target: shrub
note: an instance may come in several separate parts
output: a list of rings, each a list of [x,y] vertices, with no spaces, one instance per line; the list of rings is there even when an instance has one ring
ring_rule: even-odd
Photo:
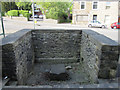
[[[46,19],[49,19],[50,17],[49,13],[46,13]]]
[[[7,12],[7,15],[10,16],[19,16],[19,11],[17,10],[11,10]]]
[[[27,17],[29,13],[23,13],[23,16],[26,17]]]
[[[29,21],[30,16],[32,16],[32,14],[30,13],[24,13],[23,16],[28,18],[26,19]]]
[[[19,14],[21,14],[25,17],[26,17],[28,16],[26,15],[30,13],[26,10],[11,10],[7,12],[7,15],[10,16],[19,16]]]
[[[49,10],[50,11],[46,13],[46,18],[49,19],[47,18],[56,19],[57,21],[58,17],[58,12],[54,10],[56,9],[52,8]]]
[[[27,10],[19,10],[19,12],[20,14],[29,13]]]
[[[62,19],[58,20],[58,23],[71,23],[71,20],[69,19]]]
[[[19,16],[21,13],[25,18],[26,16],[28,21],[31,15],[32,16],[31,12],[30,14],[29,11],[25,10],[11,10],[6,13],[8,16]]]
[[[67,13],[63,12],[61,12],[55,11],[57,12],[53,11],[56,9],[52,8],[49,13],[48,11],[46,14],[46,18],[48,19],[49,18],[58,20],[58,23],[68,23],[72,21],[68,19],[67,20],[68,16]],[[53,12],[54,12],[54,13],[53,14]]]
[[[72,21],[68,19],[67,20],[68,16],[67,13],[63,12],[64,13],[60,13],[58,19],[58,23],[70,23]]]
[[[20,15],[21,13],[22,15],[22,11],[24,10],[18,10]]]
[[[0,15],[5,16],[5,13],[3,12],[0,13],[2,14]]]
[[[19,14],[24,15],[22,16],[27,17],[27,15],[25,14],[30,13],[26,10],[19,10]]]
[[[58,19],[62,19],[66,20],[68,17],[67,13],[63,12],[58,14]]]

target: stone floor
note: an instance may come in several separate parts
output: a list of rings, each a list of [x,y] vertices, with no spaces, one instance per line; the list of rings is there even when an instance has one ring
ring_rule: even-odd
[[[16,81],[9,81],[9,83],[2,88],[32,88],[30,89],[39,88],[120,88],[120,78],[111,79],[107,80],[109,79],[98,79],[98,84],[90,84],[89,78],[86,74],[82,68],[80,68],[80,64],[79,63],[75,63],[63,64],[65,65],[61,64],[57,64],[59,65],[53,64],[52,65],[46,64],[41,64],[37,63],[36,65],[35,63],[34,71],[32,75],[31,75],[27,81],[27,84],[23,86],[19,86]],[[64,67],[70,67],[68,68],[67,68],[66,72],[69,73],[69,74],[71,78],[70,80],[62,81],[54,81],[46,80],[43,73],[46,72],[50,71],[50,69],[55,68],[51,71],[54,73],[59,73],[57,74],[65,72]],[[60,67],[62,67],[61,71],[60,69]],[[59,69],[60,71],[56,71]]]
[[[52,81],[45,78],[45,74],[44,74],[45,72],[51,70],[49,69],[52,69],[52,70],[51,71],[55,73],[60,73],[57,71],[64,72],[64,65],[65,67],[68,66],[67,64],[63,65],[56,65],[58,64],[54,65],[42,64],[37,64],[35,65],[33,74],[30,76],[27,82],[27,85],[33,86],[40,85],[51,85],[49,86],[58,85],[77,84],[81,85],[82,84],[86,84],[90,83],[90,82],[89,78],[86,74],[80,67],[79,63],[73,63],[68,65],[71,66],[71,70],[70,68],[66,70],[65,71],[69,74],[70,78],[69,80],[63,81]],[[63,70],[60,70],[61,67]],[[53,69],[52,68],[55,68]]]
[[[10,82],[6,84],[4,88],[120,88],[119,85],[120,87],[120,78],[111,79],[107,80],[109,79],[98,79],[98,83],[94,84],[96,83],[90,83],[90,81],[89,76],[85,73],[80,64],[81,63],[77,63],[61,64],[44,64],[36,63],[34,69],[34,70],[31,76],[28,78],[27,83],[26,85],[21,86],[17,85],[17,81],[8,81]],[[49,72],[53,73],[58,74],[66,72],[69,74],[70,78],[69,80],[63,81],[55,81],[49,80],[45,78],[45,74],[43,73],[48,72]]]

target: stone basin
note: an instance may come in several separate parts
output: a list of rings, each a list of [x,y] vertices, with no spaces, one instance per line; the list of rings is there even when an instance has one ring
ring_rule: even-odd
[[[120,47],[118,43],[100,34],[90,30],[86,30],[60,29],[48,29],[30,30],[26,29],[17,32],[6,37],[2,39],[2,45],[1,43],[2,51],[2,61],[3,79],[7,76],[12,81],[16,81],[18,86],[21,85],[48,85],[46,84],[53,85],[60,84],[64,83],[65,85],[70,84],[75,84],[75,83],[80,85],[85,84],[91,84],[98,83],[99,78],[100,79],[111,79],[116,77],[116,72],[118,75],[117,68],[117,67],[119,59],[119,52]],[[71,66],[72,68],[68,70],[64,68],[68,66]],[[48,77],[46,81],[45,76]],[[40,82],[44,80],[44,83]],[[29,82],[34,81],[31,83]],[[6,85],[10,85],[10,82],[9,84]],[[47,81],[48,83],[45,82]]]

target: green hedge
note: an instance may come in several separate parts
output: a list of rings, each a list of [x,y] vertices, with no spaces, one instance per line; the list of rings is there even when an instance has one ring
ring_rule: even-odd
[[[7,12],[7,15],[10,16],[19,16],[21,13],[24,17],[28,17],[32,14],[28,14],[30,13],[26,10],[11,10]]]
[[[23,14],[22,15],[26,13],[30,13],[26,10],[19,10],[19,14]]]
[[[27,13],[23,13],[24,18],[25,17],[27,17],[31,14]]]
[[[7,15],[10,16],[19,16],[19,11],[17,10],[11,10],[7,12]]]
[[[10,16],[19,16],[21,13],[25,18],[26,16],[29,21],[30,16],[32,16],[31,12],[30,14],[29,11],[25,10],[11,10],[7,12],[7,15]]]
[[[59,22],[57,23],[71,23],[73,21],[69,19],[61,19],[57,21]]]

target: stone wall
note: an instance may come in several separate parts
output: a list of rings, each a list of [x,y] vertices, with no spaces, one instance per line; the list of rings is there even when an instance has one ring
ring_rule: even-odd
[[[105,45],[101,47],[103,48],[102,49],[101,54],[102,52],[101,58],[100,69],[98,75],[99,73],[99,78],[106,78],[106,79],[110,78],[114,78],[116,76],[118,63],[119,57],[120,52],[119,54],[120,47],[112,45]]]
[[[34,54],[33,47],[32,43],[31,32],[27,32],[30,30],[26,31],[28,30],[23,30],[21,31],[20,31],[14,34],[10,35],[6,37],[1,41],[3,41],[2,50],[2,65],[3,73],[3,77],[7,76],[12,79],[16,79],[18,80],[18,84],[25,84],[25,82],[32,71],[32,70],[34,63]]]
[[[50,19],[45,19],[44,17],[43,22],[44,23],[57,24],[58,22],[58,20]]]
[[[42,63],[46,63],[47,62],[52,63],[50,62],[56,63],[60,63],[67,62],[65,63],[72,62],[77,62],[80,58],[80,48],[81,34],[81,30],[33,30],[32,33],[34,47],[35,57],[35,61],[38,62],[38,61]]]
[[[9,17],[11,16],[7,17],[2,17],[4,18],[12,20],[24,21],[28,21],[27,18],[28,17],[19,17],[15,16]]]
[[[17,78],[16,75],[16,66],[15,55],[14,51],[13,46],[12,44],[6,44],[2,46],[2,73],[3,75],[2,76],[4,77],[8,76],[9,78],[16,79]]]
[[[118,44],[114,41],[102,35],[95,32],[88,30],[84,30],[86,31],[82,31],[81,46],[81,61],[82,65],[86,72],[87,73],[88,73],[93,81],[97,80],[98,76],[100,78],[107,78],[105,79],[115,77],[116,72],[117,68],[118,58],[119,57],[118,54],[119,54],[118,51]]]

